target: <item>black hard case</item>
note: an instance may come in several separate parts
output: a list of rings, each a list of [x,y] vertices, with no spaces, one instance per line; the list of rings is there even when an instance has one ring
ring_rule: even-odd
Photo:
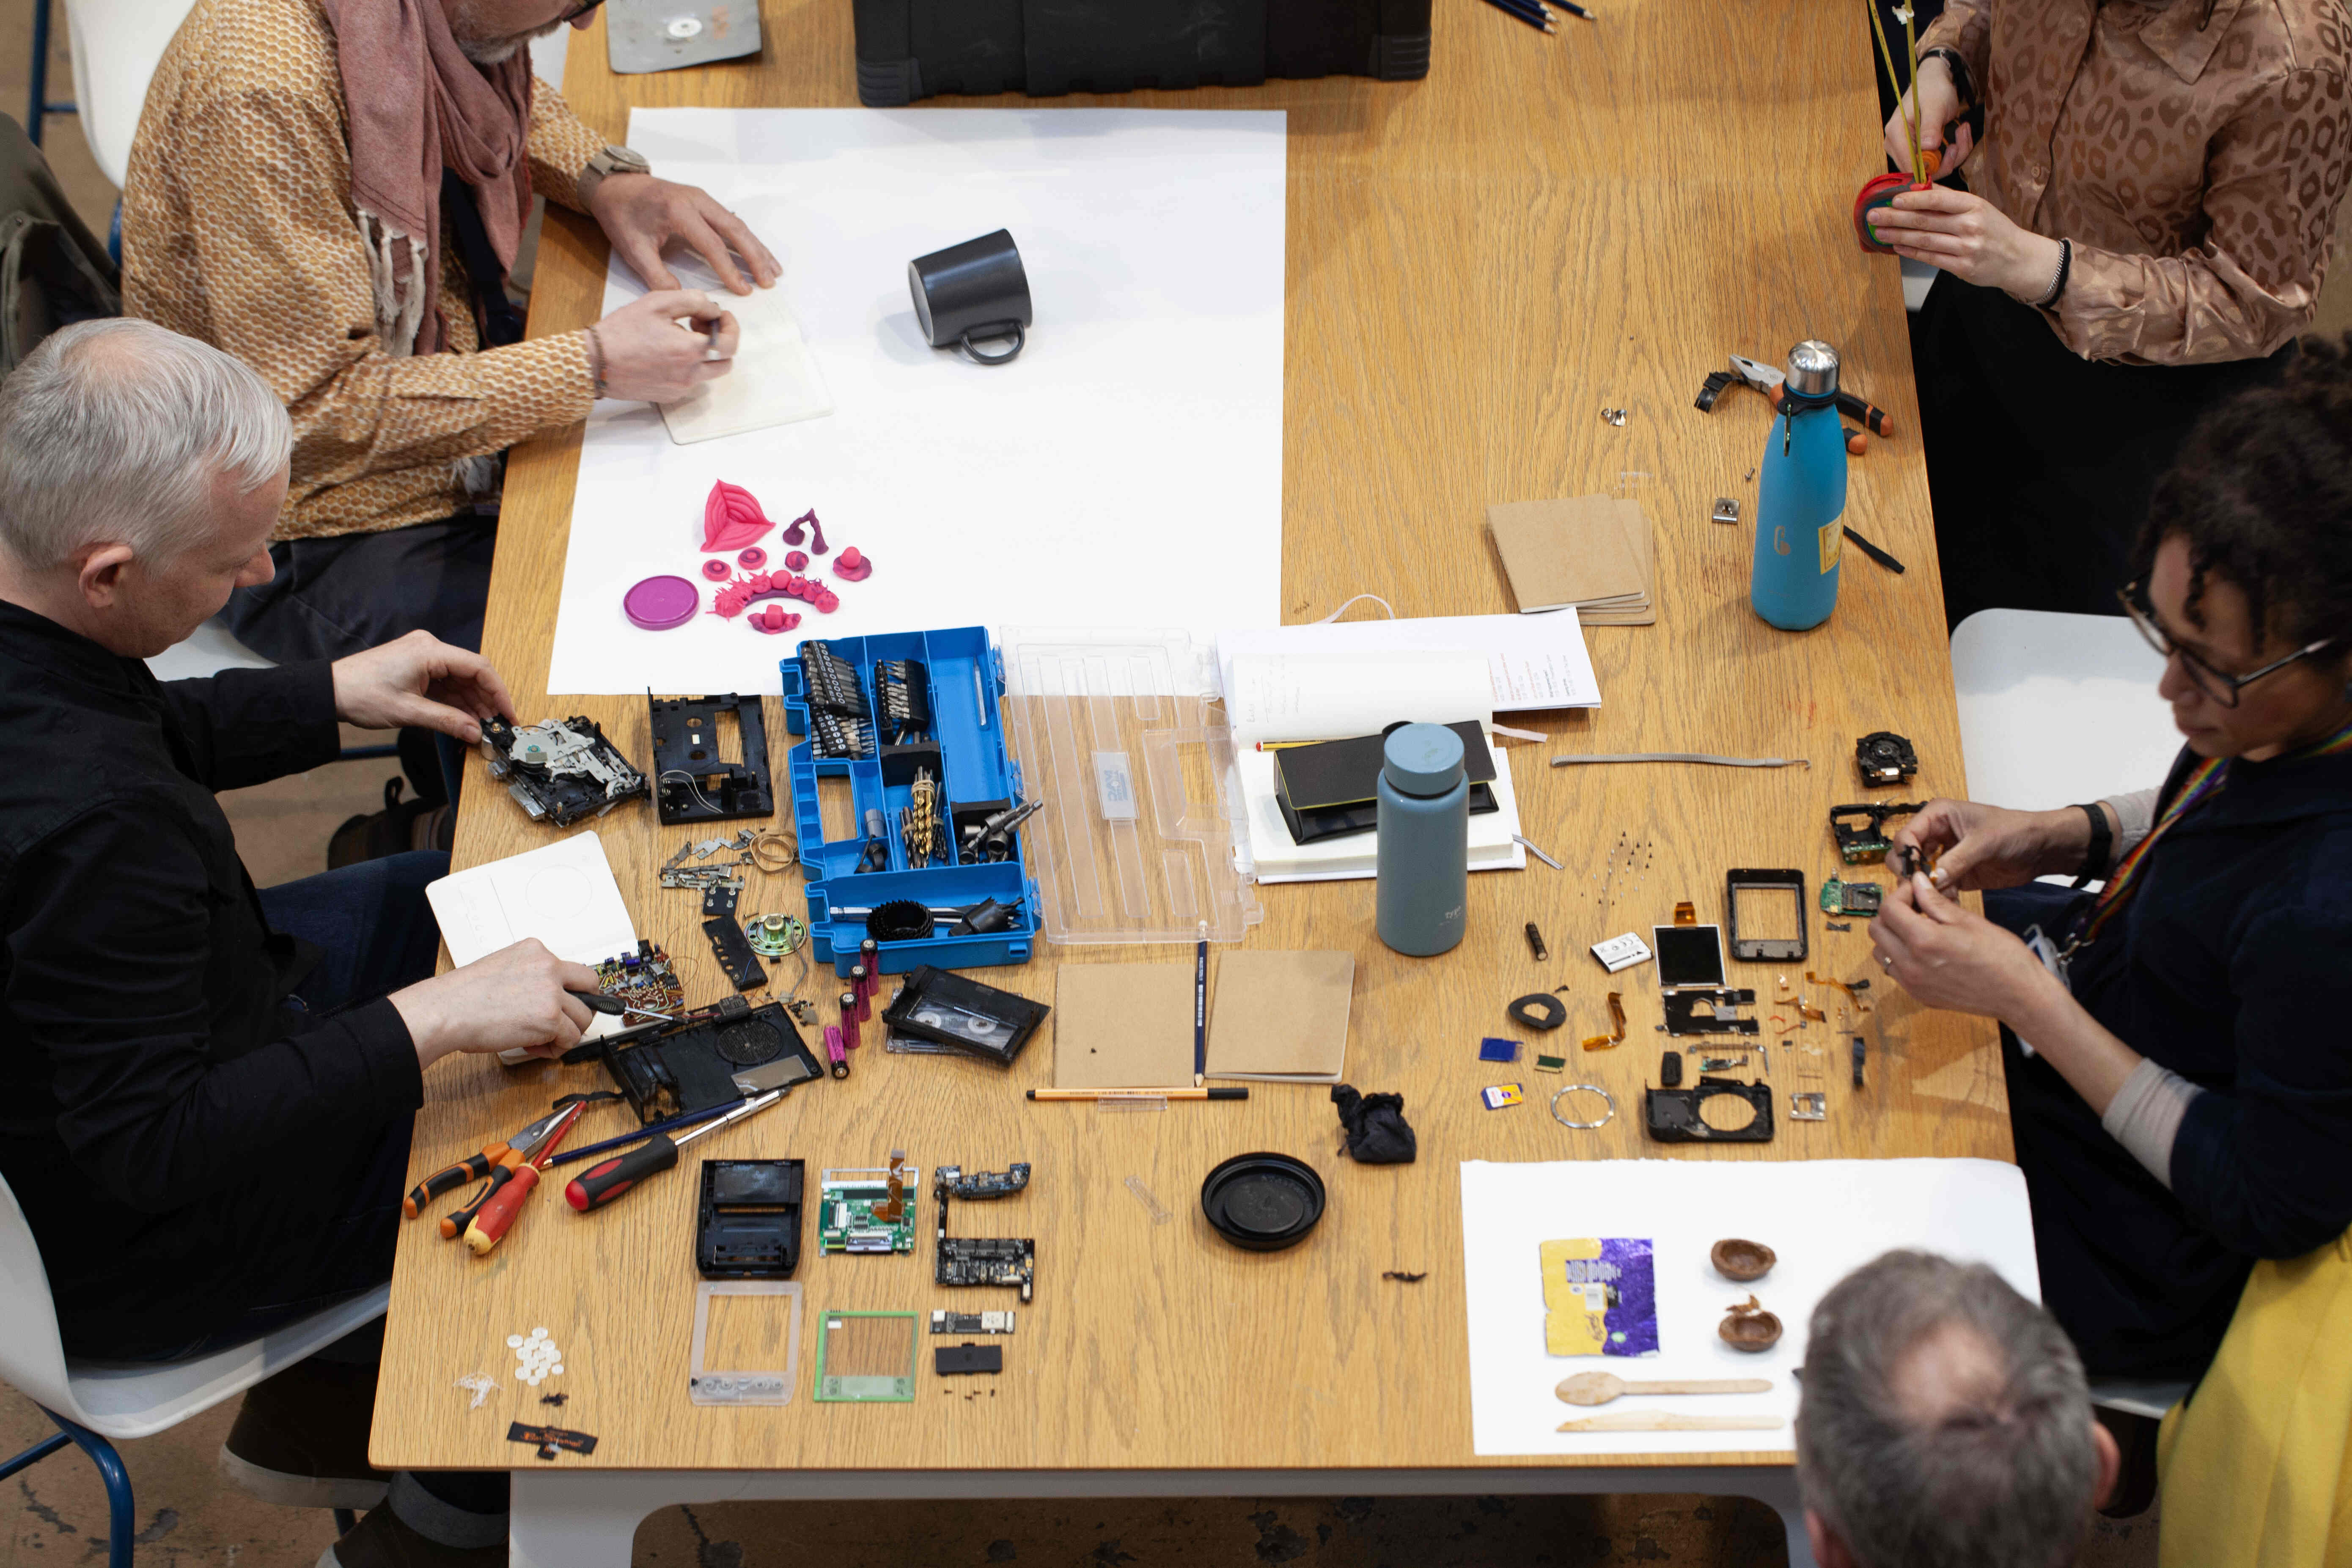
[[[1315,78],[1344,73],[1387,80],[1417,80],[1428,74],[1432,0],[853,0],[859,97],[867,107],[898,107],[936,95],[1118,93],[1137,89],[1258,85],[1268,78]]]

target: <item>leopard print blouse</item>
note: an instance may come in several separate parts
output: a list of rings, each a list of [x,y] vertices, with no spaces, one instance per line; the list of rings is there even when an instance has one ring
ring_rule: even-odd
[[[2044,313],[2067,347],[2087,359],[2148,364],[2213,363],[2267,355],[2309,324],[2327,264],[2352,150],[2352,106],[2347,93],[2352,21],[2340,0],[1950,0],[1919,47],[1951,47],[1965,58],[1986,111],[1983,144],[1963,165],[1970,188],[2026,230],[2073,242],[2072,270],[2063,297]]]

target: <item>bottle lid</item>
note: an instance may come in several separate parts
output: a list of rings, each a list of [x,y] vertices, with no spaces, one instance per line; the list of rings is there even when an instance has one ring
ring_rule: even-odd
[[[1824,399],[1833,396],[1838,389],[1839,357],[1833,347],[1820,340],[1805,340],[1790,349],[1787,369],[1786,388],[1791,394],[1811,399]]]
[[[1464,778],[1465,754],[1462,740],[1451,729],[1435,723],[1406,723],[1388,732],[1383,742],[1383,775],[1392,787],[1405,794],[1423,796],[1445,794]]]

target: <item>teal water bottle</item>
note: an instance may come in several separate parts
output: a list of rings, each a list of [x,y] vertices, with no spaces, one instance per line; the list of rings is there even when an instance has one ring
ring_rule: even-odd
[[[1412,722],[1391,729],[1383,739],[1383,764],[1376,786],[1376,931],[1391,950],[1412,956],[1433,956],[1458,946],[1466,930],[1467,796],[1465,749],[1460,736],[1442,724]]]
[[[1810,339],[1790,350],[1781,409],[1774,420],[1761,468],[1751,583],[1751,607],[1767,622],[1784,630],[1805,630],[1823,623],[1834,610],[1838,591],[1847,478],[1845,437],[1836,408],[1839,361],[1833,347]]]

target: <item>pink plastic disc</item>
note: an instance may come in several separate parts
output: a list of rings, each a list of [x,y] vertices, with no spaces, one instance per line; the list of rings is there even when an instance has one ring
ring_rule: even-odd
[[[725,582],[731,574],[731,569],[724,560],[713,559],[703,563],[701,568],[702,574],[708,579],[714,582]]]
[[[738,555],[737,563],[746,571],[756,571],[764,565],[767,560],[767,552],[761,547],[753,546],[742,550]]]
[[[699,606],[699,591],[689,580],[671,574],[643,579],[629,589],[622,601],[625,616],[637,627],[651,631],[672,629],[693,619]]]
[[[833,571],[837,577],[849,582],[862,582],[872,574],[873,563],[853,546],[844,550],[834,564]]]

